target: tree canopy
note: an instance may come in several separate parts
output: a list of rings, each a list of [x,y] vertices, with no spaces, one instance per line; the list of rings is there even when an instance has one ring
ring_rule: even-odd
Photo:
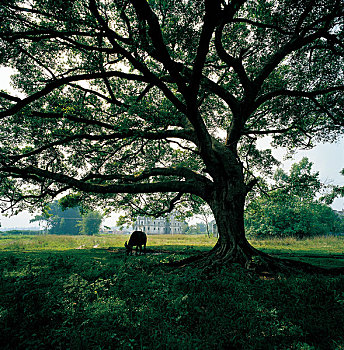
[[[218,225],[220,237],[217,247],[223,256],[235,255],[243,261],[255,254],[244,238],[243,211],[246,197],[260,177],[271,175],[275,162],[269,149],[257,150],[256,143],[259,138],[270,134],[273,146],[312,147],[316,141],[334,141],[343,131],[343,52],[343,2],[339,0],[206,0],[202,1],[150,0],[2,0],[0,11],[0,64],[15,69],[13,84],[18,94],[0,91],[0,182],[2,207],[26,205],[62,194],[77,194],[83,199],[123,209],[130,208],[145,214],[163,214],[195,198],[200,198],[211,207]]]

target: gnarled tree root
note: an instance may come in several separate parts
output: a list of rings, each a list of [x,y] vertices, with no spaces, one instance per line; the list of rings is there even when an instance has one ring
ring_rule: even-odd
[[[208,252],[196,255],[180,260],[168,263],[169,266],[178,267],[184,267],[189,265],[193,265],[198,267],[206,272],[214,271],[226,266],[230,268],[239,265],[246,269],[248,272],[252,272],[262,276],[281,275],[291,275],[307,273],[307,274],[338,275],[344,275],[344,267],[328,268],[317,266],[297,260],[274,257],[253,248],[244,254],[241,250],[234,252],[233,250],[219,249],[215,247]]]

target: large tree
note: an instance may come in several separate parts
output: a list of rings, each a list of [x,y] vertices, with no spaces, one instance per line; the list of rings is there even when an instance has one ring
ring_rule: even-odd
[[[244,265],[260,254],[246,241],[244,229],[244,213],[245,199],[257,182],[257,177],[269,174],[274,161],[269,150],[258,151],[256,144],[260,137],[271,135],[274,146],[311,147],[315,141],[334,140],[343,130],[343,5],[342,0],[147,0],[1,0],[0,34],[1,64],[16,69],[12,84],[21,94],[1,92],[0,167],[2,196],[5,204],[32,203],[45,197],[54,197],[62,193],[76,193],[114,205],[138,208],[153,214],[167,212],[193,198],[200,198],[210,206],[218,226],[219,236],[217,244],[207,258],[214,261],[235,261]]]

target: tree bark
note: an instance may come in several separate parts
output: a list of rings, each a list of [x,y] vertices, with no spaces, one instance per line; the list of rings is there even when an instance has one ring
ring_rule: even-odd
[[[245,197],[244,182],[240,183],[240,179],[231,179],[231,181],[227,180],[222,186],[217,186],[212,195],[213,198],[208,202],[213,212],[217,226],[218,232],[218,240],[212,251],[214,255],[214,259],[226,262],[234,262],[239,263],[244,266],[250,261],[255,252],[252,246],[250,245],[245,236],[244,219],[244,209]]]
[[[195,262],[206,269],[209,270],[235,263],[240,265],[245,268],[252,268],[252,257],[260,254],[260,252],[250,245],[245,236],[244,219],[244,208],[246,193],[246,188],[243,180],[239,177],[232,176],[230,179],[222,177],[216,181],[216,184],[211,191],[207,194],[206,199],[213,213],[217,227],[218,233],[218,240],[214,247],[207,253],[185,259],[179,262],[173,263],[173,265],[182,266],[191,262]]]

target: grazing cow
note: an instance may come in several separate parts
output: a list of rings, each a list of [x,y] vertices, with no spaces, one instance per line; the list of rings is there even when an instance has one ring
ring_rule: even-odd
[[[129,255],[129,254],[132,255],[132,250],[135,245],[136,247],[136,255],[138,254],[138,250],[140,246],[140,253],[142,253],[142,246],[144,246],[144,253],[146,253],[146,247],[147,237],[145,233],[141,231],[134,231],[131,235],[128,243],[126,242],[125,241],[126,254]]]

